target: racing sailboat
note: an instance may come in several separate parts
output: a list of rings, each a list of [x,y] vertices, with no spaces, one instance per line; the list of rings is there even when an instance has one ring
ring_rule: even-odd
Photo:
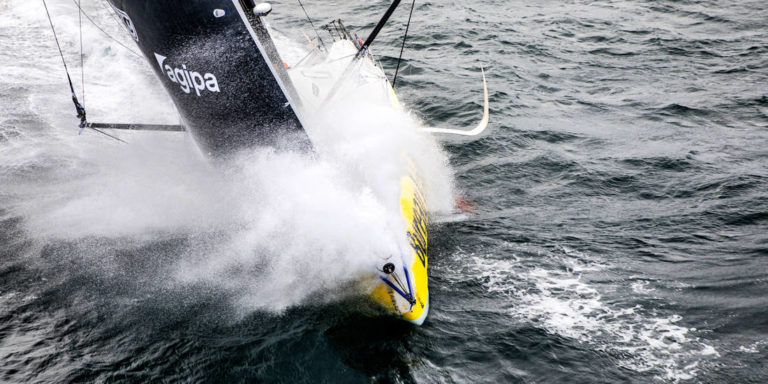
[[[400,104],[388,79],[368,49],[401,1],[393,2],[365,41],[351,35],[339,19],[324,26],[331,38],[329,43],[320,41],[305,58],[290,67],[281,58],[265,20],[273,8],[267,3],[256,4],[251,0],[200,0],[183,2],[167,0],[107,0],[109,4],[154,70],[180,114],[182,126],[151,126],[132,124],[103,124],[87,122],[84,110],[72,92],[82,127],[98,129],[110,128],[125,129],[183,130],[190,133],[203,152],[213,159],[227,158],[244,149],[261,146],[312,151],[314,146],[307,130],[309,120],[341,93],[391,105],[399,109]],[[368,282],[370,298],[404,319],[419,325],[423,323],[429,310],[428,274],[428,219],[425,196],[417,168],[404,152],[405,162],[410,164],[399,178],[399,208],[410,247],[397,256],[384,259],[369,276],[358,277]],[[426,132],[468,134],[480,134],[488,124],[488,99],[486,87],[484,117],[476,129],[466,131],[425,127]]]

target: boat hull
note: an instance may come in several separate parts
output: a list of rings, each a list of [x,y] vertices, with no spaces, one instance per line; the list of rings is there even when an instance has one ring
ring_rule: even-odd
[[[292,86],[281,65],[276,68],[272,57],[276,52],[269,37],[257,42],[258,34],[251,22],[262,22],[245,13],[239,0],[201,0],[185,2],[165,0],[108,0],[141,50],[178,109],[185,127],[193,136],[204,152],[212,157],[220,157],[258,146],[284,146],[287,142],[292,146],[309,147],[309,140],[304,132],[291,95]]]
[[[410,303],[389,284],[382,281],[372,291],[371,296],[374,300],[409,322],[419,325],[423,323],[427,316],[429,309],[428,273],[428,234],[427,230],[428,220],[426,208],[426,203],[419,184],[416,178],[412,176],[404,176],[401,180],[401,191],[400,202],[401,214],[405,222],[410,248],[410,257],[405,258],[403,266],[408,271],[403,274],[407,283],[410,292],[401,291],[412,294],[414,302]],[[389,276],[382,276],[386,280]]]
[[[186,128],[206,154],[213,158],[227,157],[243,150],[259,146],[311,148],[301,120],[302,115],[321,108],[333,94],[333,89],[350,77],[346,63],[337,67],[338,75],[321,90],[316,80],[303,90],[295,88],[290,74],[284,67],[270,36],[260,17],[254,16],[243,0],[198,0],[193,2],[129,0],[108,0],[156,73],[176,106]],[[410,172],[400,179],[401,194],[399,204],[410,248],[399,256],[397,271],[377,277],[370,297],[404,319],[416,324],[422,324],[429,311],[426,203],[412,163]],[[368,55],[357,62],[360,71],[350,92],[358,92],[365,99],[390,103],[398,110],[400,105],[385,75]],[[340,58],[354,57],[357,51],[352,41],[344,40],[336,47],[345,53]],[[307,68],[293,68],[294,77],[307,72]],[[398,287],[390,280],[397,280]]]

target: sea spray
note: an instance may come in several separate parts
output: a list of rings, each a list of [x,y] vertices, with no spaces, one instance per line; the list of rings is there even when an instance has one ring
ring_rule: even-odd
[[[180,284],[206,283],[235,293],[235,299],[247,307],[279,310],[298,303],[318,290],[331,288],[371,273],[383,258],[401,254],[408,249],[403,221],[399,213],[399,177],[407,170],[400,144],[419,135],[404,135],[408,115],[390,110],[369,108],[364,115],[371,119],[368,127],[360,127],[361,115],[351,114],[357,119],[339,119],[327,129],[328,138],[338,134],[340,141],[318,143],[327,153],[280,152],[270,148],[254,148],[223,164],[212,165],[178,137],[157,140],[151,135],[133,135],[131,145],[106,147],[83,153],[81,161],[93,168],[91,174],[60,184],[54,197],[28,205],[25,214],[30,231],[42,236],[72,240],[90,237],[129,238],[137,242],[152,242],[157,238],[171,235],[190,238],[188,252],[177,263],[172,279]],[[426,164],[439,169],[443,159],[435,157],[436,164],[428,164],[428,148],[411,160],[419,165]],[[424,178],[426,186],[438,184],[434,173]],[[448,189],[444,187],[435,194],[426,189],[428,199]]]
[[[171,237],[184,238],[186,250],[180,256],[166,259],[163,284],[192,287],[201,284],[230,292],[232,300],[247,310],[259,308],[278,310],[303,302],[306,298],[321,291],[327,291],[370,273],[388,256],[411,257],[399,205],[399,178],[415,170],[422,181],[431,209],[451,209],[450,174],[445,157],[432,139],[417,132],[419,124],[410,114],[387,106],[369,105],[342,98],[340,103],[323,110],[311,120],[315,152],[283,151],[258,146],[223,162],[213,163],[202,155],[185,134],[131,133],[120,135],[131,144],[119,145],[89,136],[81,138],[66,136],[68,146],[57,149],[63,157],[70,158],[78,166],[60,169],[62,181],[44,195],[21,204],[28,231],[41,238],[53,238],[92,247],[93,243],[84,239],[102,238],[143,246]],[[92,262],[103,266],[106,274],[120,267],[108,259],[110,255],[84,248],[82,255],[100,255]],[[90,62],[105,66],[105,72],[115,65],[108,57],[94,58]],[[64,126],[66,122],[62,117],[52,117],[53,126]],[[138,108],[129,119],[139,118],[145,110]],[[140,90],[130,90],[138,101]]]
[[[53,241],[73,244],[73,262],[110,276],[121,271],[120,250],[110,251],[108,244],[153,249],[153,245],[170,238],[182,239],[182,254],[163,255],[159,245],[153,255],[164,268],[146,271],[146,275],[162,274],[166,277],[149,280],[174,287],[204,285],[222,288],[246,308],[266,308],[278,310],[301,302],[311,294],[342,284],[372,271],[384,257],[401,254],[408,246],[399,209],[399,179],[408,169],[403,153],[409,153],[424,182],[429,204],[450,200],[450,184],[444,158],[435,143],[415,132],[419,123],[402,111],[345,101],[346,109],[327,109],[313,121],[317,152],[311,153],[254,148],[224,163],[213,164],[203,156],[186,134],[142,132],[117,133],[130,144],[123,145],[86,132],[78,136],[66,94],[53,91],[30,102],[53,129],[43,138],[34,136],[16,141],[15,151],[5,153],[4,160],[15,165],[13,191],[19,191],[13,212],[24,217],[24,229],[42,243]],[[176,123],[178,118],[144,58],[136,57],[107,39],[89,23],[84,23],[86,99],[90,117],[104,121]],[[68,61],[77,69],[77,8],[52,1],[51,9]],[[21,74],[25,82],[65,83],[53,44],[48,55]],[[40,5],[18,4],[13,8],[34,21],[29,32],[40,36],[35,39],[48,42],[49,30]],[[53,183],[16,178],[26,169],[47,170]],[[108,23],[102,27],[123,42],[130,42],[118,26]],[[87,11],[103,20],[110,20],[103,8],[84,4]],[[14,20],[8,17],[2,22],[9,26]]]

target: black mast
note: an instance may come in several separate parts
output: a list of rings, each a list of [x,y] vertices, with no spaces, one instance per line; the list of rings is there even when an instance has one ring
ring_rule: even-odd
[[[381,30],[387,22],[399,4],[400,4],[401,0],[395,0],[390,6],[385,13],[382,18],[377,24],[371,33],[365,41],[359,50],[358,57],[364,54],[375,39]]]

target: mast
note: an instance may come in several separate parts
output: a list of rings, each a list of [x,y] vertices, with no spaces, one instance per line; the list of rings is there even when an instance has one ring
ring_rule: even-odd
[[[358,56],[362,56],[368,49],[378,35],[381,30],[387,22],[392,15],[395,10],[401,2],[401,0],[395,0],[390,6],[375,27],[371,33],[365,41],[359,50]]]

